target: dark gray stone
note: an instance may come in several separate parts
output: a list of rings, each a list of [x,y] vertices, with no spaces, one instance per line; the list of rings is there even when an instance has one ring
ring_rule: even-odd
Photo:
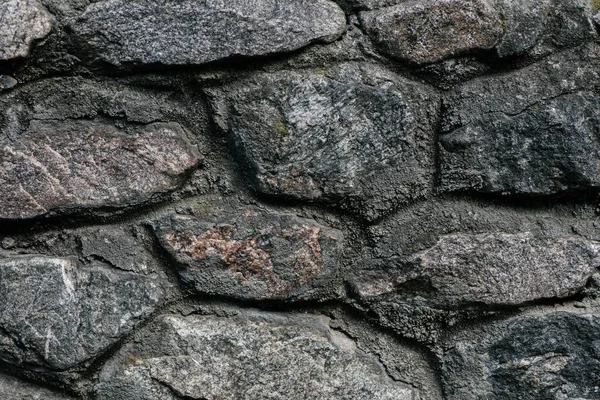
[[[4,0],[0,9],[0,60],[7,60],[25,57],[28,55],[33,42],[46,36],[50,33],[54,22],[53,18],[43,6],[36,0]]]
[[[324,300],[335,296],[338,271],[344,236],[340,231],[323,226],[315,221],[297,217],[293,214],[286,214],[251,206],[225,207],[215,206],[213,210],[200,214],[196,217],[176,215],[157,223],[157,234],[163,247],[183,266],[180,272],[182,280],[192,286],[200,293],[213,294],[241,299],[261,300],[270,299],[303,300]]]
[[[376,357],[358,349],[355,342],[344,334],[329,328],[327,318],[307,315],[295,316],[247,310],[231,317],[166,315],[160,317],[152,332],[142,340],[142,344],[128,344],[103,368],[96,390],[96,399],[124,400],[193,398],[198,399],[300,399],[368,399],[405,400],[419,398],[418,390],[390,378]]]
[[[368,219],[374,219],[387,213],[396,206],[427,196],[432,190],[434,169],[434,133],[438,112],[438,97],[434,91],[420,84],[403,79],[375,65],[355,63],[346,63],[333,67],[304,72],[288,71],[255,75],[251,78],[211,92],[217,115],[217,122],[234,137],[239,150],[246,160],[252,182],[258,190],[266,194],[306,200],[317,200],[335,203],[356,211]]]
[[[493,193],[531,195],[546,195],[568,190],[594,188],[600,184],[600,145],[598,139],[600,135],[600,98],[592,86],[599,81],[599,53],[595,45],[580,50],[557,55],[526,68],[507,74],[475,80],[457,89],[445,100],[447,111],[443,118],[443,133],[440,137],[441,190],[474,190]]]
[[[421,64],[436,62],[450,57],[478,51],[492,49],[502,37],[503,31],[502,20],[499,14],[487,0],[410,0],[394,6],[360,13],[361,23],[382,52],[390,56],[410,63]]]
[[[17,219],[30,218],[57,211],[70,212],[91,208],[131,206],[149,201],[153,196],[176,189],[199,161],[198,151],[188,142],[189,132],[184,126],[170,118],[167,110],[171,104],[167,101],[161,103],[161,96],[152,95],[112,85],[98,85],[76,79],[55,79],[12,92],[1,101],[0,125],[3,130],[0,152],[0,219]],[[56,90],[48,93],[44,90]]]
[[[140,64],[165,64],[170,65],[201,64],[234,56],[258,56],[293,51],[314,42],[330,42],[340,37],[345,30],[346,20],[344,13],[336,4],[328,0],[293,0],[282,2],[275,0],[252,1],[242,0],[219,1],[215,0],[156,1],[152,0],[107,0],[91,4],[72,26],[78,38],[95,56],[115,65],[127,63]]]
[[[501,400],[579,399],[597,399],[600,395],[598,380],[600,373],[600,318],[596,315],[581,315],[565,312],[554,312],[547,314],[518,317],[459,335],[444,356],[443,367],[443,382],[448,400],[478,399]]]
[[[491,234],[456,234],[441,236],[434,246],[411,256],[396,269],[382,270],[369,274],[360,274],[355,281],[356,289],[361,298],[373,301],[383,294],[388,301],[392,294],[399,302],[427,298],[428,304],[445,309],[455,309],[476,304],[489,305],[517,305],[538,300],[569,297],[583,290],[591,277],[600,265],[600,243],[573,237],[537,237],[529,233],[510,234],[495,233]]]
[[[594,40],[595,36],[592,24],[592,13],[589,1],[559,0],[525,0],[519,1],[497,0],[497,8],[502,13],[506,29],[504,36],[496,47],[497,53],[500,57],[527,54],[536,58],[564,48],[576,46],[584,42]]]
[[[48,389],[29,383],[7,375],[0,375],[0,393],[3,397],[3,399],[10,400],[74,400],[73,397],[48,390]]]
[[[76,366],[99,355],[129,332],[156,308],[165,297],[168,284],[163,275],[154,270],[144,274],[118,270],[96,260],[84,266],[72,258],[28,255],[0,259],[0,292],[3,300],[0,304],[0,359],[19,366],[25,364],[45,367],[54,370],[65,370]]]

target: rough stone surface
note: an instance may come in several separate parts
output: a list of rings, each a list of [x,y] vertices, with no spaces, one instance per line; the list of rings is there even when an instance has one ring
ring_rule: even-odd
[[[598,351],[600,336],[600,318],[596,315],[579,315],[566,312],[555,312],[545,315],[534,315],[519,317],[481,329],[459,335],[452,347],[445,353],[443,363],[443,379],[446,389],[446,395],[449,400],[461,400],[466,398],[499,400],[504,399],[534,400],[541,399],[597,399],[600,393],[597,377],[600,373],[600,355]]]
[[[154,195],[176,189],[199,161],[197,150],[186,141],[187,129],[177,122],[152,122],[144,118],[143,111],[137,111],[127,98],[129,93],[114,91],[111,95],[124,97],[109,99],[111,105],[103,108],[99,99],[105,98],[105,93],[90,93],[78,104],[76,98],[51,96],[28,110],[20,103],[6,102],[9,106],[1,111],[0,121],[4,134],[0,139],[0,191],[3,201],[0,205],[0,219],[18,219],[36,217],[55,210],[72,211],[88,208],[130,206],[148,201]],[[128,118],[145,123],[130,124],[120,119],[102,115],[104,109],[109,113],[120,109],[133,114]],[[14,98],[29,101],[36,98],[35,90],[26,90],[14,94]],[[61,90],[63,84],[78,82],[56,80],[53,87]],[[67,103],[67,112],[60,112],[61,103]],[[125,107],[113,103],[126,103]]]
[[[497,54],[501,57],[527,54],[536,57],[542,56],[563,48],[576,46],[584,42],[593,40],[595,36],[591,22],[591,9],[588,1],[558,0],[525,0],[516,2],[508,0],[497,0],[496,7],[503,15],[505,27],[505,32],[501,40],[496,47]]]
[[[367,399],[454,400],[600,400],[600,257],[600,71],[599,0],[0,0],[0,400],[76,398],[80,400]]]
[[[122,271],[98,262],[82,265],[72,258],[63,258],[30,255],[0,258],[0,290],[3,300],[0,305],[0,359],[15,365],[29,364],[64,371],[100,354],[117,341],[153,311],[165,296],[164,285],[156,273],[147,275]]]
[[[254,299],[323,300],[334,295],[343,240],[343,236],[340,231],[323,226],[315,221],[297,217],[292,214],[279,213],[248,206],[235,208],[218,209],[196,217],[175,215],[157,224],[157,234],[161,243],[183,267],[180,273],[182,280],[190,284],[200,293],[219,295],[242,299]]]
[[[387,8],[361,13],[361,21],[367,32],[377,44],[382,52],[392,57],[415,64],[431,63],[462,54],[493,48],[503,35],[502,21],[499,14],[487,0],[474,0],[470,1],[458,0],[412,0]]]
[[[36,0],[4,0],[0,9],[0,60],[8,60],[27,56],[34,41],[43,38],[49,34],[53,25],[53,18],[43,6]]]
[[[441,189],[446,190],[476,190],[484,192],[530,195],[543,195],[598,186],[600,147],[598,140],[600,133],[599,97],[590,85],[599,82],[598,49],[594,45],[581,60],[574,53],[561,54],[527,68],[504,75],[476,80],[457,89],[446,101],[448,110],[443,119],[443,133],[440,138],[441,164]]]
[[[376,283],[377,295],[387,285],[400,297],[422,296],[443,307],[454,307],[466,304],[515,305],[536,300],[567,297],[581,291],[600,265],[598,254],[600,243],[586,241],[576,237],[556,238],[537,238],[530,234],[455,234],[442,236],[432,248],[413,255],[408,260],[406,269],[390,277],[389,281]],[[363,293],[368,296],[368,290],[373,285],[365,285]]]
[[[306,200],[318,200],[342,204],[346,208],[356,210],[368,219],[380,217],[398,204],[408,203],[431,193],[434,170],[433,132],[437,119],[437,97],[435,93],[419,84],[402,79],[373,65],[349,63],[308,73],[289,71],[258,75],[242,82],[236,82],[222,92],[213,92],[219,123],[232,134],[241,153],[246,160],[252,182],[262,193]]]
[[[34,384],[30,384],[7,375],[0,375],[0,392],[5,399],[16,400],[73,400],[73,397],[48,390],[42,387],[37,386]]]
[[[98,399],[153,399],[158,397],[166,399],[184,398],[289,399],[377,399],[412,400],[418,396],[417,390],[391,379],[373,355],[366,354],[356,348],[356,343],[342,333],[330,329],[325,318],[309,316],[294,316],[248,311],[234,317],[194,316],[183,317],[175,315],[160,316],[155,334],[147,340],[148,345],[125,347],[102,371],[96,393]]]
[[[201,64],[234,56],[256,56],[292,51],[318,41],[330,42],[340,37],[345,29],[345,15],[336,4],[328,0],[296,0],[281,2],[276,0],[256,1],[236,0],[230,1],[208,0],[196,1],[108,0],[91,4],[73,25],[74,31],[94,55],[112,64],[119,65],[124,63],[181,65],[186,64]]]

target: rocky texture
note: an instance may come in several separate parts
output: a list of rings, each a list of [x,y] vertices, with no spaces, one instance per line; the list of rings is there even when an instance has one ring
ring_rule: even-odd
[[[340,37],[345,29],[345,15],[336,4],[328,0],[295,0],[284,2],[273,0],[250,2],[243,0],[224,1],[210,0],[196,1],[192,0],[156,2],[152,0],[108,0],[91,4],[72,26],[73,30],[93,55],[116,66],[124,63],[180,65],[205,63],[234,56],[258,56],[295,50],[314,42],[330,42]]]
[[[349,63],[309,72],[284,71],[271,74],[260,74],[219,91],[212,92],[220,125],[232,135],[249,168],[251,182],[263,193],[305,200],[318,200],[336,203],[357,211],[369,219],[380,217],[397,205],[407,203],[431,193],[434,173],[434,129],[437,119],[437,97],[435,93],[419,84],[401,78],[374,65]]]
[[[600,40],[596,26],[600,0],[403,0],[3,0],[0,7],[0,399],[169,400],[248,399],[599,400],[600,273],[599,268]]]
[[[0,359],[18,365],[34,365],[62,371],[73,367],[100,354],[126,334],[157,307],[165,296],[165,286],[156,272],[148,275],[116,269],[99,262],[92,262],[87,265],[81,265],[75,259],[31,255],[0,258],[0,292],[4,295],[0,308]]]
[[[403,270],[391,272],[387,279],[357,285],[362,296],[380,295],[387,292],[393,292],[400,298],[422,297],[443,308],[453,308],[471,304],[502,305],[516,305],[537,300],[567,297],[581,291],[600,265],[598,254],[600,243],[582,240],[576,237],[556,238],[541,238],[526,234],[458,234],[442,236],[432,248],[412,255],[406,262]]]
[[[529,195],[542,195],[577,189],[584,189],[598,186],[600,149],[598,140],[600,132],[599,98],[591,85],[598,82],[598,47],[585,48],[583,58],[578,52],[561,54],[513,73],[476,80],[459,88],[446,99],[447,111],[443,118],[443,133],[440,138],[441,164],[441,189],[446,190],[475,190],[484,192]]]
[[[223,318],[211,316],[187,316],[167,315],[160,318],[155,333],[146,339],[148,344],[127,346],[103,369],[96,391],[97,399],[152,399],[160,397],[166,399],[186,398],[287,399],[415,399],[419,392],[404,384],[392,380],[374,357],[356,348],[355,342],[342,333],[330,329],[325,318],[310,316],[292,316],[251,311],[246,311],[235,317]]]
[[[581,315],[564,312],[555,312],[544,315],[532,315],[516,318],[481,329],[458,335],[454,344],[444,355],[443,379],[446,389],[446,395],[449,400],[471,398],[484,399],[518,399],[522,400],[547,399],[597,399],[600,392],[597,376],[600,372],[600,356],[598,351],[600,320],[597,315]]]
[[[591,22],[592,16],[590,5],[588,1],[557,0],[528,0],[515,2],[508,0],[498,0],[496,6],[504,18],[505,31],[501,41],[497,44],[496,49],[497,54],[502,57],[527,54],[534,57],[539,57],[564,48],[576,46],[584,42],[593,40],[595,36]]]
[[[34,384],[30,384],[7,375],[0,375],[0,392],[5,399],[16,400],[72,400],[73,398],[65,394],[59,394],[58,392],[54,392],[42,387],[37,386]]]
[[[198,217],[175,215],[157,224],[157,233],[161,243],[183,267],[180,273],[181,279],[195,288],[197,292],[251,300],[277,299],[300,300],[322,300],[333,296],[336,292],[335,281],[337,277],[344,235],[340,231],[325,227],[314,221],[287,214],[247,206],[243,207],[215,209]]]
[[[4,0],[0,11],[0,61],[13,59],[27,56],[34,41],[43,38],[49,34],[53,25],[53,18],[43,6],[36,0]]]
[[[87,208],[120,207],[147,202],[154,195],[175,189],[198,163],[198,152],[186,141],[187,129],[177,122],[151,122],[144,119],[143,110],[138,111],[129,104],[132,92],[112,90],[111,96],[123,95],[121,99],[110,98],[92,85],[82,85],[78,82],[58,80],[52,83],[58,88],[57,84],[74,83],[77,90],[91,86],[91,91],[81,103],[75,103],[77,98],[51,96],[28,110],[21,104],[8,101],[0,120],[4,130],[0,152],[2,162],[0,166],[0,193],[4,200],[0,205],[0,219],[18,219],[35,217],[57,210],[69,212]],[[147,124],[128,124],[99,114],[105,110],[109,115],[113,110],[131,114],[131,121],[141,120]],[[36,97],[35,88],[14,94],[15,98],[29,100]],[[68,107],[66,112],[60,112],[63,103]],[[104,108],[102,100],[111,104]]]
[[[387,8],[361,13],[361,21],[367,32],[374,40],[382,52],[392,57],[415,64],[431,63],[462,54],[493,48],[503,35],[502,22],[500,15],[487,0],[464,1],[460,0],[412,0]]]

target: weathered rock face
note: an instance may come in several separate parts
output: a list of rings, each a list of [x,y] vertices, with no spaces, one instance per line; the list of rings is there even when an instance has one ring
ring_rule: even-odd
[[[4,398],[12,400],[71,400],[74,399],[70,396],[53,392],[45,388],[30,384],[7,375],[0,375],[0,391]]]
[[[201,64],[234,56],[258,56],[281,52],[288,52],[318,41],[330,42],[341,36],[345,29],[345,15],[336,4],[328,0],[294,0],[283,3],[276,0],[249,2],[245,0],[222,1],[216,0],[188,1],[118,0],[109,0],[91,4],[72,26],[78,38],[86,44],[95,55],[112,64],[119,65],[124,63],[181,65],[186,64]]]
[[[452,349],[444,355],[443,379],[447,390],[446,394],[450,400],[467,398],[510,399],[532,400],[537,399],[597,399],[599,391],[597,378],[600,373],[600,355],[598,351],[600,320],[597,315],[580,315],[563,312],[556,312],[541,316],[534,315],[514,318],[487,328],[459,336]]]
[[[496,8],[503,14],[505,28],[505,32],[501,40],[496,47],[497,54],[501,57],[526,54],[536,57],[542,56],[563,48],[576,46],[584,42],[593,40],[595,36],[591,22],[591,9],[587,0],[580,2],[568,0],[527,0],[516,2],[508,0],[496,0]]]
[[[53,23],[53,18],[43,6],[36,0],[4,0],[0,11],[0,61],[23,57],[28,55],[32,44],[35,40],[43,38],[50,33]]]
[[[28,364],[64,371],[100,354],[117,341],[154,310],[166,294],[164,285],[156,273],[147,275],[119,270],[98,262],[83,266],[74,259],[32,255],[0,258],[0,290],[3,300],[0,304],[0,358],[4,361],[19,365]]]
[[[447,100],[448,111],[444,117],[444,132],[441,136],[441,189],[446,190],[475,190],[495,193],[541,195],[576,189],[584,189],[598,186],[600,149],[599,144],[600,130],[599,99],[592,85],[599,80],[597,46],[584,49],[585,54],[580,60],[575,53],[561,54],[527,68],[508,74],[474,81],[456,90]]]
[[[372,10],[360,13],[362,24],[384,54],[414,64],[423,64],[436,62],[463,54],[480,53],[489,50],[500,57],[526,55],[537,58],[567,47],[573,47],[597,38],[592,26],[592,9],[588,3],[569,0],[516,1],[502,0],[442,0],[410,0],[394,5],[397,1],[362,2],[358,7]]]
[[[322,300],[334,296],[336,289],[335,285],[339,267],[338,259],[341,255],[343,236],[340,231],[325,227],[312,220],[303,219],[291,214],[284,214],[248,206],[235,208],[219,209],[197,217],[175,215],[157,224],[157,234],[161,243],[183,267],[180,273],[182,280],[193,286],[198,292],[252,300],[278,299],[299,300]]]
[[[77,398],[81,400],[363,399],[458,400],[600,400],[600,71],[599,0],[0,0],[0,400]]]
[[[415,399],[419,392],[401,383],[391,380],[374,356],[361,352],[350,338],[329,328],[325,318],[309,316],[296,317],[262,312],[246,311],[235,317],[225,318],[210,316],[187,316],[168,315],[160,317],[156,331],[148,340],[148,345],[127,346],[102,371],[96,394],[98,399],[150,399],[159,397],[167,399],[185,398],[288,399]]]
[[[433,130],[437,119],[437,95],[421,85],[402,79],[376,66],[350,63],[340,65],[331,69],[309,73],[286,71],[270,74],[261,74],[241,82],[236,82],[222,92],[213,92],[219,123],[232,134],[250,169],[250,176],[254,185],[263,193],[306,200],[318,200],[336,203],[357,211],[370,220],[381,216],[398,204],[406,203],[425,196],[431,192],[434,172]]]
[[[187,129],[177,122],[152,122],[144,117],[144,112],[136,110],[131,92],[114,90],[103,93],[99,90],[93,91],[94,86],[70,80],[55,80],[52,87],[58,88],[63,96],[47,98],[29,110],[21,104],[8,101],[0,120],[5,133],[0,150],[0,191],[3,201],[0,205],[0,219],[19,219],[39,216],[55,210],[72,211],[89,208],[130,206],[148,201],[154,195],[175,189],[198,163],[198,152],[186,141]],[[73,83],[80,89],[91,88],[92,92],[79,104],[76,98],[64,97],[62,85]],[[128,124],[110,117],[111,112],[131,113],[130,120],[142,120],[143,124]],[[38,93],[34,90],[16,93],[12,98],[27,100],[36,99]],[[61,114],[60,109],[65,102],[71,106],[67,112]],[[109,112],[109,117],[95,116],[104,111]],[[112,104],[105,107],[101,100]],[[124,96],[118,100],[111,96]]]
[[[517,305],[537,300],[567,297],[581,291],[600,265],[598,254],[600,243],[583,240],[575,237],[543,238],[528,233],[514,234],[455,234],[442,236],[433,247],[413,255],[401,264],[403,268],[380,271],[356,279],[355,284],[360,296],[371,301],[385,294],[388,301],[391,293],[399,302],[417,298],[426,300],[432,305],[446,309],[478,304],[490,306],[507,305]]]
[[[392,57],[417,64],[432,63],[446,58],[480,50],[491,49],[497,44],[503,33],[501,16],[486,0],[465,1],[461,0],[412,0],[387,8],[361,13],[361,21],[368,33],[378,45],[382,52]]]

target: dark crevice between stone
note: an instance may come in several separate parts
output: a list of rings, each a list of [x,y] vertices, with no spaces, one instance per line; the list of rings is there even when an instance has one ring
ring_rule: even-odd
[[[32,385],[44,388],[58,394],[62,394],[73,397],[75,399],[86,399],[87,397],[83,394],[73,389],[69,384],[65,384],[57,381],[54,376],[50,375],[41,376],[36,374],[38,372],[35,367],[24,364],[17,366],[0,360],[0,373],[16,378]],[[3,400],[6,398],[2,397]],[[13,399],[5,399],[9,400]]]

